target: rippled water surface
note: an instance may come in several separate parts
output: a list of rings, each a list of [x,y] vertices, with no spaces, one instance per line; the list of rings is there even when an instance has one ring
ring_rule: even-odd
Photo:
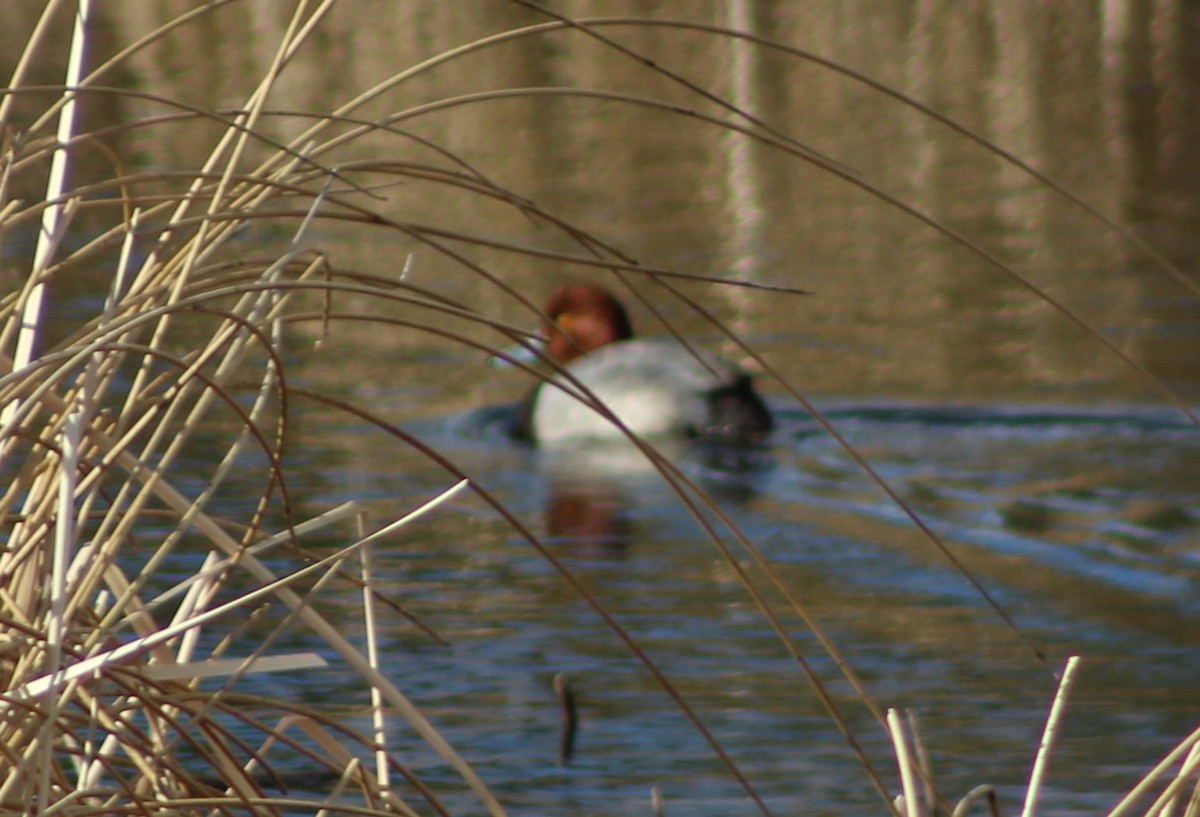
[[[960,407],[828,400],[820,405],[824,415],[935,534],[1013,622],[1011,628],[952,563],[805,412],[784,407],[769,448],[750,452],[675,450],[686,474],[718,501],[836,645],[880,706],[910,708],[917,717],[943,797],[955,800],[980,783],[997,785],[1006,814],[1017,808],[1064,657],[1078,653],[1084,660],[1051,767],[1045,813],[1090,815],[1110,806],[1196,722],[1198,653],[1196,466],[1200,437],[1177,413],[1145,408]],[[645,814],[655,785],[670,812],[717,815],[755,811],[740,787],[678,708],[598,616],[548,563],[477,500],[464,499],[376,549],[379,586],[450,642],[440,647],[394,615],[381,624],[386,669],[517,813]],[[498,437],[503,408],[424,421],[410,427],[506,504],[613,616],[672,682],[760,795],[779,813],[882,810],[855,755],[731,568],[672,491],[628,451],[593,450],[552,457]],[[399,513],[452,481],[395,442],[360,431],[355,455],[312,449],[322,477],[292,488],[306,507],[365,497],[382,513]],[[879,773],[890,786],[895,774],[886,737],[805,627],[781,605],[746,552],[727,536],[723,540],[766,597]],[[366,700],[330,698],[341,682],[358,688],[335,666],[288,679],[301,699],[342,712],[351,724],[368,727]],[[576,694],[581,725],[571,763],[558,765],[561,716],[551,680],[563,672]],[[319,604],[352,639],[363,639],[357,591],[344,587],[325,591]],[[456,789],[452,776],[396,721],[393,739],[422,775]]]

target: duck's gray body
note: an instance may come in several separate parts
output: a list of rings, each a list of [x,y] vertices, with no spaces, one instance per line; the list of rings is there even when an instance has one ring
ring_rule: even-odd
[[[718,356],[700,351],[695,354],[669,339],[631,339],[605,345],[569,363],[566,371],[611,411],[635,435],[651,437],[666,435],[748,439],[763,435],[772,428],[771,414],[753,388],[750,375]],[[610,418],[573,394],[576,389],[569,379],[561,375],[535,389],[520,413],[517,432],[543,446],[550,447],[590,439],[618,439],[625,435]]]

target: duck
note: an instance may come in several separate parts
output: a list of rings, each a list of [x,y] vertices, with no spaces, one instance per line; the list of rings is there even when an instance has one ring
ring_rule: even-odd
[[[690,350],[671,338],[636,338],[626,309],[611,292],[595,284],[566,283],[550,294],[543,311],[549,320],[543,327],[544,355],[557,366],[558,374],[535,387],[517,407],[511,431],[513,437],[543,447],[558,447],[582,442],[625,439],[619,426],[555,384],[573,389],[571,379],[577,381],[610,409],[629,430],[640,437],[698,438],[744,443],[761,441],[774,427],[771,412],[754,387],[751,375],[718,355],[703,350]]]

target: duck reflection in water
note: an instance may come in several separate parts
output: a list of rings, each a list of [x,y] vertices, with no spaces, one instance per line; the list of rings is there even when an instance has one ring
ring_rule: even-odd
[[[570,552],[590,556],[605,556],[625,553],[633,535],[628,513],[628,502],[619,484],[598,480],[589,482],[570,484],[555,484],[551,486],[545,512],[545,523],[547,532],[554,542],[569,546]]]

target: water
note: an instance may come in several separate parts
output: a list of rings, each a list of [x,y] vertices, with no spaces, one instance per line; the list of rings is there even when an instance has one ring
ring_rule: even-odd
[[[1019,405],[961,407],[826,400],[823,413],[954,553],[1016,624],[1009,627],[960,573],[801,410],[783,408],[769,448],[730,459],[694,449],[675,452],[686,473],[711,492],[843,653],[879,705],[915,711],[944,797],[955,800],[980,783],[997,785],[1006,814],[1017,808],[1064,657],[1080,653],[1084,663],[1052,763],[1045,813],[1091,815],[1111,806],[1158,758],[1195,726],[1198,635],[1195,464],[1200,437],[1169,410],[1130,407],[1089,410]],[[715,815],[756,811],[726,769],[655,681],[557,571],[481,503],[466,498],[376,549],[378,586],[450,642],[438,647],[396,616],[385,617],[381,630],[386,673],[418,703],[515,813],[643,814],[657,785],[669,811]],[[633,459],[608,452],[550,456],[497,438],[498,411],[484,411],[419,422],[411,428],[506,504],[649,654],[776,813],[882,810],[853,753],[731,569],[671,490]],[[365,495],[382,512],[408,507],[450,482],[437,468],[422,469],[397,445],[360,429],[360,450],[378,458],[332,471],[312,493],[297,485],[305,509]],[[885,736],[807,630],[769,589],[745,552],[729,542],[890,787],[896,781]],[[366,705],[350,676],[336,667],[295,677],[288,684],[301,699],[327,707],[329,689],[348,689],[334,710],[366,730]],[[564,672],[578,697],[581,726],[571,764],[557,765],[561,719],[551,680]],[[452,776],[397,722],[391,738],[427,780],[457,791]],[[319,606],[353,639],[363,638],[355,590],[327,590]],[[320,444],[308,451],[316,465],[337,454]]]

